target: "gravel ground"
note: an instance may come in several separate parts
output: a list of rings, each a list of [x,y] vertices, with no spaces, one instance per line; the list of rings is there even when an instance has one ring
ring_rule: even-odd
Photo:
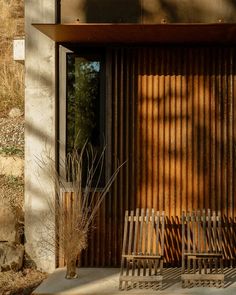
[[[41,272],[30,268],[26,268],[21,271],[17,272],[11,271],[4,272],[0,272],[0,295],[26,295],[31,294],[34,289],[47,277],[47,274]],[[24,117],[19,117],[17,118],[0,118],[0,154],[9,156],[12,155],[16,155],[22,157],[24,156]],[[6,195],[9,196],[13,196],[14,205],[16,202],[17,204],[22,203],[23,197],[23,180],[19,178],[11,178],[1,175],[0,178],[0,195],[2,196]]]
[[[46,274],[30,269],[26,269],[19,272],[10,271],[4,272],[0,272],[0,295],[27,295],[31,293],[42,281],[46,276]],[[17,118],[0,118],[0,154],[9,156],[10,155],[16,155],[22,157],[24,156],[24,117],[19,117]],[[20,205],[23,201],[23,180],[19,178],[13,178],[2,175],[0,175],[0,197],[7,197],[10,206],[13,204]]]
[[[24,120],[23,116],[18,118],[0,118],[0,152],[3,151],[11,153],[12,152],[17,152],[17,150],[21,151],[21,154],[23,154],[24,148]]]

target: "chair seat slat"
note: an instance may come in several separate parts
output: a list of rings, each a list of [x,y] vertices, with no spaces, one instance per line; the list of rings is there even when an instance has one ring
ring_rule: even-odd
[[[164,257],[160,255],[122,255],[122,257],[124,257],[128,259],[159,259]]]

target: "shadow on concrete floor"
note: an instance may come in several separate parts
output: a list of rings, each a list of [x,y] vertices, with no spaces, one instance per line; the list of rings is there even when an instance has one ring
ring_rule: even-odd
[[[57,294],[64,295],[72,294],[87,295],[100,295],[104,294],[115,295],[131,295],[138,294],[147,295],[160,293],[164,295],[170,295],[174,294],[179,295],[218,295],[216,294],[225,295],[232,295],[236,294],[236,268],[224,268],[225,280],[225,288],[221,288],[201,286],[197,286],[189,288],[182,288],[181,283],[181,268],[168,268],[164,269],[164,276],[162,289],[156,288],[149,288],[148,286],[130,289],[126,291],[119,291],[119,269],[115,268],[81,268],[79,271],[79,279],[67,280],[65,278],[65,269],[59,269],[49,276],[49,277],[44,283],[35,290],[33,294],[38,295],[44,294],[53,295]]]
[[[175,284],[179,283],[181,280],[181,268],[167,268],[165,269],[164,270],[164,274],[163,285],[162,290],[165,290],[169,288]],[[225,279],[225,283],[224,288],[227,288],[232,285],[236,283],[236,268],[225,268],[224,271]]]

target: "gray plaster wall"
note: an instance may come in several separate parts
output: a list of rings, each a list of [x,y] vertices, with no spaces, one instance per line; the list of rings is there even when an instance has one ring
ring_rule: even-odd
[[[106,22],[115,23],[119,22],[134,23],[160,23],[164,20],[169,23],[186,23],[215,23],[219,21],[226,22],[236,22],[236,0],[69,0],[61,0],[61,22],[63,23],[76,21],[78,19],[82,22]]]
[[[54,23],[56,20],[56,9],[55,0],[25,0],[25,30],[26,42],[25,77],[25,118],[26,122],[25,137],[25,225],[26,251],[29,257],[35,262],[39,269],[47,271],[53,271],[55,267],[55,253],[51,252],[54,245],[54,234],[55,224],[50,224],[54,217],[48,202],[49,198],[53,202],[55,195],[54,188],[46,170],[51,167],[51,161],[47,160],[49,156],[54,162],[55,158],[55,134],[56,130],[55,115],[55,43],[49,39],[34,28],[31,23]],[[41,164],[44,160],[43,169]]]

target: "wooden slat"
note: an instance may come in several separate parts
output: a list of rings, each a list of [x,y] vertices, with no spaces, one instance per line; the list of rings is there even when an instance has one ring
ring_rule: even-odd
[[[126,253],[131,254],[132,245],[133,241],[133,234],[134,218],[134,212],[132,209],[129,222],[129,237],[128,248],[128,252]]]
[[[192,212],[191,217],[192,227],[193,245],[192,250],[193,248],[193,253],[196,253],[196,221],[195,223],[196,217],[194,212]],[[193,272],[196,273],[196,260],[194,260],[193,263]]]
[[[185,259],[183,254],[185,251],[185,228],[186,228],[185,224],[186,220],[185,217],[185,212],[182,212],[182,221],[181,219],[182,223],[182,273],[186,272],[185,271]]]
[[[63,267],[65,264],[65,260],[63,248],[63,241],[64,229],[60,227],[60,224],[58,220],[59,227],[58,230],[59,247],[58,245],[58,265],[59,267]],[[63,224],[65,224],[65,215],[63,214],[64,208],[64,198],[65,194],[61,191],[59,197],[60,198],[59,201],[58,208],[59,212],[58,219],[61,215],[63,219]]]
[[[217,249],[217,234],[216,219],[216,213],[217,212],[213,211],[212,220],[213,218],[213,251],[215,251],[216,253]]]
[[[165,215],[164,211],[162,211],[161,218],[161,234],[162,232],[161,241],[161,254],[163,257],[164,253],[164,237],[163,232],[164,234],[165,220]]]
[[[156,214],[155,221],[156,219],[156,255],[159,255],[160,251],[159,253],[159,247],[158,243],[160,235],[159,231],[160,221],[160,217],[159,210]]]
[[[136,209],[135,222],[135,227],[134,238],[133,251],[131,251],[135,254],[137,254],[137,243],[138,239],[139,223],[139,210],[140,212],[139,208]]]
[[[126,281],[144,282],[155,282],[160,281],[164,278],[161,276],[141,276],[137,277],[127,276],[123,276],[122,275],[121,280]]]
[[[149,252],[151,256],[154,252],[154,246],[153,244],[154,240],[154,236],[155,220],[155,212],[153,208],[151,211],[151,222],[150,237],[150,248]]]
[[[142,245],[143,239],[142,241],[143,235],[143,230],[144,214],[144,210],[142,207],[141,211],[141,215],[140,228],[139,234],[138,247],[138,254],[141,254],[142,252]],[[138,262],[138,268],[137,273],[139,277],[140,275],[141,264],[139,260]]]
[[[144,210],[142,207],[141,211],[140,226],[139,236],[138,247],[138,254],[141,253],[142,253],[142,249],[143,235],[143,231],[144,215]]]
[[[149,222],[149,209],[146,209],[146,213],[145,220],[146,222],[144,232],[144,253],[143,253],[146,257],[147,252],[148,242],[148,238]],[[144,277],[146,275],[147,261],[145,260],[143,260],[143,273]]]
[[[208,222],[208,226],[207,231],[208,229],[208,247],[210,252],[212,252],[212,230],[211,215],[211,211],[212,210],[208,209],[208,215],[207,213]],[[212,259],[209,259],[209,263],[210,273],[212,273]]]
[[[197,212],[197,219],[198,235],[198,252],[201,252],[201,241],[202,237],[201,232],[201,214],[199,210]],[[200,259],[198,259],[198,266],[199,272],[201,275],[202,265],[202,260]]]
[[[206,211],[204,210],[202,210],[203,224],[203,252],[206,252],[206,246],[207,240],[206,242],[207,237],[206,228]]]
[[[157,259],[159,259],[163,256],[159,255],[132,255],[126,254],[128,255],[122,255],[122,256],[127,258],[128,259],[138,259],[136,260],[141,259],[154,259],[152,260]]]
[[[123,239],[124,239],[123,242],[122,254],[125,254],[127,245],[126,246],[127,241],[128,227],[128,211],[126,211],[125,216],[124,230]],[[122,257],[121,264],[121,275],[123,275],[124,269],[124,265],[125,261]],[[122,283],[120,280],[120,283],[119,288],[122,288]]]
[[[222,274],[214,275],[216,274],[195,274],[194,276],[191,274],[182,274],[181,277],[182,280],[192,280],[203,281],[207,280],[207,281],[212,280],[219,281],[217,280],[223,281],[224,279],[224,275]]]
[[[196,253],[193,252],[189,253],[184,253],[184,256],[188,256],[188,258],[195,259],[193,258],[197,259],[200,259],[206,257],[222,257],[222,253],[208,253],[210,252],[204,253]]]

